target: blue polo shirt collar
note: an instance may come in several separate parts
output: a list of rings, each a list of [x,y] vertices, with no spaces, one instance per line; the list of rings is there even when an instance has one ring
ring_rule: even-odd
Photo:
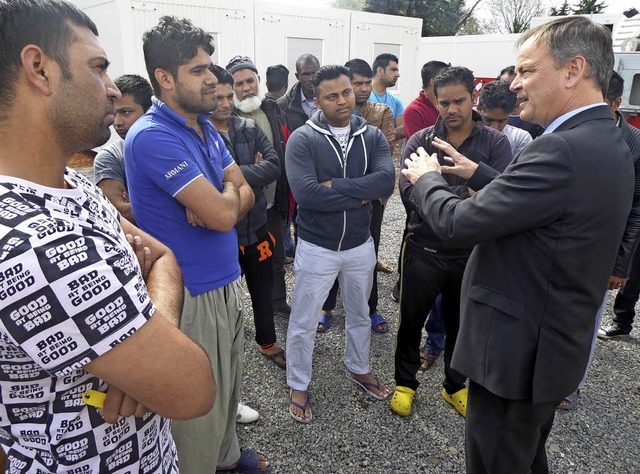
[[[152,103],[157,107],[158,111],[175,121],[184,127],[190,129],[193,127],[187,126],[188,120],[173,110],[166,104],[155,96],[152,96]],[[204,123],[208,122],[208,119],[211,114],[209,113],[204,113],[202,114],[198,114],[197,118],[197,122]]]

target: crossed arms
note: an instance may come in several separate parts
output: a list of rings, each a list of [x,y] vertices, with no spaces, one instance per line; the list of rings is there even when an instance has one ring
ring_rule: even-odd
[[[329,171],[330,167],[323,167],[319,160],[338,160],[337,155],[319,156],[317,164],[312,158],[320,153],[308,137],[301,133],[294,133],[288,143],[285,162],[290,185],[294,196],[299,205],[305,208],[322,212],[333,212],[359,208],[366,202],[387,196],[393,192],[395,172],[387,141],[379,129],[375,129],[376,136],[373,149],[369,151],[367,170],[362,170],[363,175],[356,177],[331,177]],[[348,159],[353,159],[350,154]],[[361,140],[357,136],[355,140]]]
[[[129,238],[140,261],[148,292],[157,309],[153,316],[139,329],[121,343],[85,366],[86,371],[109,383],[110,388],[102,413],[105,420],[114,423],[119,416],[143,415],[145,407],[162,416],[175,419],[193,418],[207,413],[214,404],[216,388],[207,354],[178,329],[182,306],[183,290],[181,273],[172,252],[162,244],[124,219],[121,223],[125,233],[136,238]]]

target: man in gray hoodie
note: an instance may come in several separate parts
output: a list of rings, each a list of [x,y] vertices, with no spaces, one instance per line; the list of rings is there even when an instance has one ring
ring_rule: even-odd
[[[341,288],[346,318],[345,364],[348,378],[376,399],[386,399],[390,390],[369,372],[370,324],[367,301],[371,290],[373,271],[376,261],[374,245],[370,233],[371,201],[391,194],[394,186],[395,172],[387,140],[380,130],[367,124],[365,120],[353,114],[355,99],[349,71],[341,66],[326,66],[319,69],[313,79],[315,99],[319,109],[307,123],[295,131],[288,141],[285,163],[291,189],[298,205],[298,244],[294,266],[296,280],[292,298],[292,311],[287,334],[287,381],[291,390],[289,412],[295,420],[306,423],[312,420],[307,390],[311,379],[312,355],[319,311],[337,276]]]

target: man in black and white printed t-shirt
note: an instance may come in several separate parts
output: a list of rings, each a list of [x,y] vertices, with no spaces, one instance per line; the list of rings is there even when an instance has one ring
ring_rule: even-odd
[[[107,74],[108,59],[98,42],[96,25],[74,5],[58,0],[0,0],[0,30],[4,34],[0,55],[0,247],[0,443],[7,456],[7,473],[178,473],[178,461],[167,418],[193,418],[209,412],[216,394],[208,356],[177,329],[182,301],[182,279],[174,256],[167,248],[125,220],[92,183],[64,166],[73,153],[105,143],[113,119],[114,101],[121,95]],[[88,389],[107,393],[102,410],[83,403],[83,395]]]
[[[135,254],[127,242],[116,210],[97,189],[71,170],[65,180],[73,189],[56,189],[9,177],[0,177],[0,286],[0,300],[4,312],[0,325],[0,351],[3,361],[0,385],[2,428],[0,435],[5,446],[12,443],[12,437],[20,437],[20,444],[12,444],[12,456],[29,465],[29,472],[57,470],[59,463],[69,470],[90,466],[93,472],[112,472],[115,467],[136,472],[155,472],[163,459],[168,463],[160,472],[177,472],[176,455],[168,421],[152,413],[141,419],[121,417],[114,425],[108,425],[96,410],[83,403],[82,396],[87,389],[106,391],[107,384],[83,370],[84,365],[104,353],[141,327],[155,310],[147,292]],[[53,403],[53,414],[48,408]]]

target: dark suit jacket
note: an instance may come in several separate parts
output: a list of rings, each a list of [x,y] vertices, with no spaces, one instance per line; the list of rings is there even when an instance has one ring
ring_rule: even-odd
[[[554,132],[533,140],[504,172],[471,198],[463,201],[452,193],[439,173],[426,173],[417,181],[412,194],[422,218],[443,238],[462,245],[477,245],[467,265],[462,285],[461,324],[451,366],[498,396],[509,399],[530,399],[535,403],[560,400],[575,389],[585,370],[594,330],[595,316],[613,266],[632,202],[634,175],[630,153],[605,106],[599,106],[582,112],[566,121]]]

